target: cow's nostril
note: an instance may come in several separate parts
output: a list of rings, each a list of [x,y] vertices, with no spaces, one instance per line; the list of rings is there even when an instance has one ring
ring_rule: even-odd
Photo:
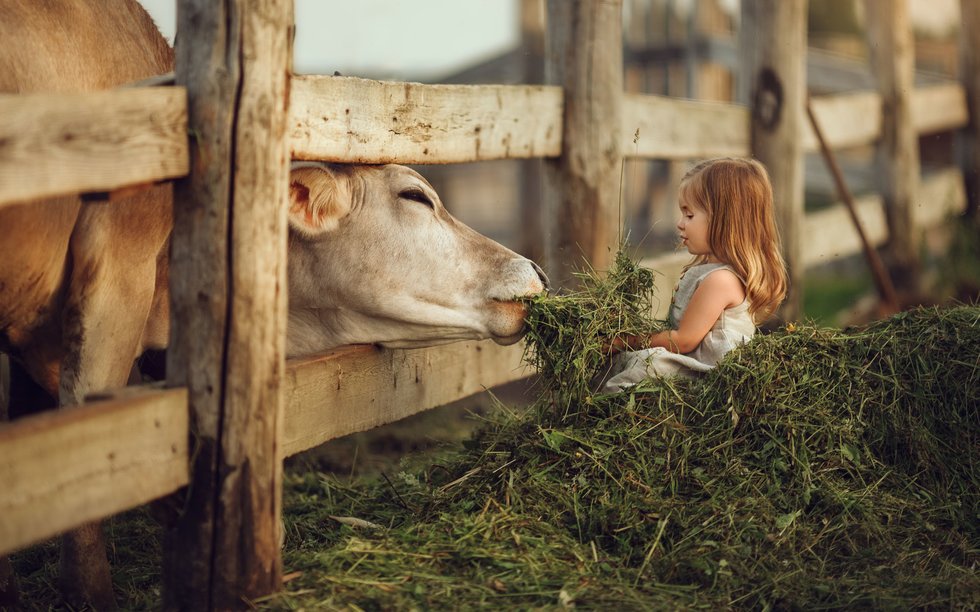
[[[551,290],[551,286],[550,281],[548,277],[540,266],[533,261],[529,260],[533,268],[542,282],[545,291],[547,292]]]

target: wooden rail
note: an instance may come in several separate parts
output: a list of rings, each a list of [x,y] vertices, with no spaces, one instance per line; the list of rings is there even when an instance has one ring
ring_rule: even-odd
[[[747,108],[729,104],[705,102],[639,94],[625,94],[623,104],[621,135],[622,140],[621,149],[625,156],[636,158],[684,159],[723,156],[743,156],[749,154],[749,114]]]
[[[13,551],[80,525],[132,508],[172,492],[188,482],[188,422],[186,390],[132,387],[98,401],[45,413],[0,426],[0,481],[3,487],[0,497],[0,554]]]
[[[292,83],[288,136],[293,158],[358,163],[450,163],[509,158],[552,157],[560,154],[562,101],[560,88],[539,86],[478,86],[389,83],[349,77],[297,76]],[[0,169],[0,206],[32,199],[80,192],[105,191],[182,176],[188,172],[186,94],[183,88],[152,87],[79,94],[77,98],[50,94],[0,95],[0,154],[6,158]],[[620,146],[625,157],[680,159],[749,154],[749,110],[741,106],[626,93],[623,102]],[[860,92],[813,98],[814,113],[825,127],[831,148],[871,145],[881,134],[881,100],[875,92]],[[969,123],[965,93],[958,83],[918,87],[913,96],[913,122],[920,135],[960,128]],[[817,141],[808,125],[803,134],[804,150],[817,151]]]
[[[558,156],[561,146],[562,93],[560,88],[537,86],[430,85],[383,82],[350,77],[298,76],[293,78],[290,99],[289,133],[293,158],[351,163],[453,163],[485,160]]]
[[[521,363],[524,343],[503,347],[488,341],[476,342],[459,342],[440,347],[404,350],[388,350],[366,345],[341,348],[318,356],[289,360],[284,389],[286,401],[284,432],[282,446],[284,455],[288,456],[343,435],[368,429],[464,398],[489,388],[529,376],[533,372]]]
[[[124,88],[112,91],[65,94],[0,94],[0,206],[26,200],[86,191],[107,191],[134,184],[149,183],[185,175],[188,171],[186,92],[181,88]]]

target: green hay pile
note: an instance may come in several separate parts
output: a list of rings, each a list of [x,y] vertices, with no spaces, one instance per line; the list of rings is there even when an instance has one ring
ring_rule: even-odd
[[[604,350],[604,343],[614,335],[650,333],[664,328],[665,322],[651,319],[655,299],[653,272],[640,266],[620,250],[617,254],[613,268],[602,279],[592,271],[576,274],[579,284],[576,290],[560,295],[540,295],[529,300],[527,347],[525,361],[535,368],[547,386],[555,412],[565,418],[583,407],[587,410],[591,404],[595,379],[601,376],[608,365],[608,356]]]
[[[977,607],[980,595],[980,307],[910,311],[863,328],[843,331],[803,325],[754,338],[701,380],[651,380],[623,394],[593,394],[588,385],[604,368],[602,360],[574,354],[620,326],[604,322],[576,332],[561,321],[588,321],[588,308],[569,307],[581,294],[538,302],[531,337],[539,363],[569,380],[552,380],[530,415],[502,417],[442,463],[420,470],[408,470],[368,486],[310,473],[288,475],[286,571],[299,573],[283,593],[261,603],[270,610],[309,607],[376,609],[558,608],[574,604],[582,608],[842,608]],[[582,393],[576,406],[569,402],[572,390]],[[330,517],[357,517],[370,525]]]

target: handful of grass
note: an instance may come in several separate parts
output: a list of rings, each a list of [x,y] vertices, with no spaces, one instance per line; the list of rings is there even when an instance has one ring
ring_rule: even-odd
[[[541,295],[528,299],[527,328],[525,361],[536,368],[547,385],[550,398],[558,416],[568,416],[578,402],[590,403],[592,381],[601,375],[609,360],[604,347],[616,335],[650,333],[664,328],[666,322],[655,320],[652,315],[655,297],[653,272],[640,266],[621,250],[616,255],[614,265],[604,278],[591,271],[576,274],[580,284],[577,289],[558,295]]]

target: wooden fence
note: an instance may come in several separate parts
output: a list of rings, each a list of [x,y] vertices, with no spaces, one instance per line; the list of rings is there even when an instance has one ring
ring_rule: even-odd
[[[613,246],[606,224],[592,229],[574,219],[591,218],[617,199],[621,157],[682,159],[783,150],[765,139],[795,139],[794,156],[816,148],[815,138],[800,120],[787,136],[756,105],[735,106],[644,95],[609,95],[622,71],[620,3],[592,0],[549,2],[548,25],[552,47],[549,86],[478,86],[384,83],[348,77],[287,77],[292,0],[250,0],[237,4],[182,0],[176,87],[131,88],[71,96],[0,96],[0,207],[25,199],[83,191],[109,194],[136,185],[177,178],[174,242],[185,255],[172,261],[173,335],[168,358],[169,385],[131,388],[93,398],[85,404],[0,426],[0,553],[13,551],[88,521],[107,516],[179,490],[193,479],[178,526],[166,536],[163,600],[166,608],[230,608],[279,588],[282,570],[278,542],[282,458],[335,437],[372,427],[529,375],[520,362],[522,349],[474,341],[411,351],[349,346],[315,357],[284,361],[284,304],[274,286],[284,283],[285,232],[283,194],[288,158],[350,162],[449,163],[490,159],[548,157],[547,198],[559,223],[552,253],[580,246],[600,267]],[[814,107],[833,148],[879,142],[897,119],[879,93],[858,93],[814,99]],[[791,201],[780,216],[782,224],[800,224],[789,252],[794,269],[860,251],[840,205],[803,217],[802,207]],[[774,65],[764,57],[801,30],[800,0],[747,0],[746,39],[768,47],[754,51],[753,75]],[[908,128],[919,134],[964,128],[969,121],[964,90],[957,84],[907,90],[911,118]],[[922,180],[912,211],[915,228],[933,224],[966,205],[961,172],[952,169]],[[876,245],[889,238],[881,197],[862,200],[859,213]],[[791,166],[763,156],[777,189],[801,199]],[[646,263],[660,272],[661,294],[668,295],[685,257],[670,255]],[[190,212],[197,208],[225,221],[200,223]],[[226,143],[230,130],[239,140],[236,162]],[[213,53],[218,41],[240,47],[238,52]],[[781,108],[784,117],[803,114],[801,104]],[[587,65],[610,71],[587,79]],[[572,193],[573,189],[594,191],[592,201]],[[230,70],[220,63],[230,56],[240,63]],[[568,270],[556,265],[550,273],[562,279]],[[229,206],[236,234],[228,239]],[[801,58],[779,62],[790,71]]]

